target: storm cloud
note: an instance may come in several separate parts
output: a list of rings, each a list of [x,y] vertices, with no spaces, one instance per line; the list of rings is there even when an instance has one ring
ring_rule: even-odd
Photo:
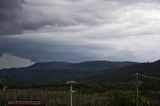
[[[68,31],[72,33],[72,31],[83,31],[82,33],[86,32],[97,31],[93,33],[99,33],[106,34],[103,36],[107,36],[111,35],[111,37],[117,36],[128,35],[128,33],[131,35],[146,33],[154,33],[158,31],[159,25],[157,29],[153,28],[153,25],[157,24],[159,17],[158,12],[159,14],[159,1],[155,0],[131,0],[133,1],[127,0],[97,0],[61,0],[57,1],[53,0],[52,1],[48,0],[20,0],[6,0],[0,2],[0,9],[1,7],[0,16],[0,22],[1,24],[0,35],[17,34],[23,33],[27,31],[35,31],[39,30],[57,32],[64,32]],[[95,34],[99,37],[100,35]],[[88,33],[92,36],[92,34]]]
[[[22,1],[18,0],[1,0],[0,3],[0,35],[4,35],[13,34],[21,33],[22,31],[18,24],[19,12],[21,12],[22,6],[21,8]]]
[[[159,41],[160,43],[160,2],[157,0],[22,0],[6,0],[0,3],[0,48],[0,56],[4,53],[10,53],[16,56],[27,58],[35,62],[44,61],[73,61],[96,60],[126,61],[136,61],[140,62],[149,61],[154,61],[160,59],[160,50],[158,49],[160,46]]]

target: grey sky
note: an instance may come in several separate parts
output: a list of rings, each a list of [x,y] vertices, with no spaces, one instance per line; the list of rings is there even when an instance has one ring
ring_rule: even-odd
[[[0,1],[0,43],[0,54],[7,53],[13,54],[13,55],[29,59],[35,62],[42,61],[73,61],[96,60],[127,61],[136,61],[140,62],[149,61],[154,61],[160,59],[160,50],[158,49],[160,46],[160,4],[159,0],[22,0],[7,0],[3,1]]]

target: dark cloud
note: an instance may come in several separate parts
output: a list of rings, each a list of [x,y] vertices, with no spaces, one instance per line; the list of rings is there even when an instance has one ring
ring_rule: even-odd
[[[79,45],[73,44],[67,44],[61,42],[47,43],[38,42],[21,39],[15,39],[5,38],[1,38],[0,41],[0,54],[5,53],[9,53],[19,57],[25,58],[30,60],[34,62],[38,62],[55,61],[67,61],[76,62],[90,60],[101,60],[120,61],[139,61],[139,62],[145,59],[145,57],[142,57],[142,59],[139,59],[134,52],[124,49],[126,50],[121,50],[114,48],[109,45],[105,45],[105,47],[101,46],[103,45],[91,44],[83,44]]]
[[[15,1],[11,0],[2,0],[4,1],[1,0],[0,3],[0,19],[3,23],[3,21],[7,21],[12,19],[16,19],[17,17],[14,15],[18,12],[17,11],[21,9],[21,3],[23,3],[19,0],[13,0]]]
[[[53,14],[47,14],[44,12],[46,12],[49,10],[45,10],[46,7],[48,7],[44,5],[45,8],[41,10],[42,9],[37,10],[38,7],[39,9],[39,5],[30,5],[28,1],[20,0],[3,0],[5,1],[0,1],[0,36],[6,35],[21,34],[26,30],[36,30],[46,25],[50,25],[56,27],[62,27],[75,25],[79,24],[74,19],[70,19],[70,17],[59,15],[60,14],[65,14],[60,11],[54,10],[54,8],[50,9],[49,11],[53,11]],[[58,15],[55,14],[59,13],[58,14]],[[53,15],[54,14],[56,15]]]
[[[82,25],[86,26],[90,28],[92,27],[96,27],[104,24],[108,24],[108,26],[113,24],[118,23],[119,18],[124,17],[126,17],[122,14],[127,10],[117,11],[128,4],[134,5],[132,4],[140,2],[144,3],[153,2],[158,2],[158,0],[105,0],[62,0],[56,1],[44,0],[46,1],[41,0],[33,1],[29,0],[23,1],[25,0],[1,0],[0,3],[0,35],[4,35],[21,34],[26,30],[30,30],[34,31],[42,28],[48,25],[53,27],[52,31],[62,31],[61,29],[67,29],[69,25],[70,26],[76,27]],[[122,23],[126,23],[128,21],[126,21]]]
[[[159,14],[160,10],[158,0],[90,0],[28,0],[24,1],[16,0],[7,0],[3,1],[1,0],[0,5],[0,35],[14,35],[12,36],[1,36],[0,43],[0,55],[6,52],[18,56],[30,59],[34,61],[78,61],[90,59],[120,60],[146,61],[150,61],[155,60],[160,57],[158,47],[159,49],[160,36],[159,38],[160,20],[160,16]],[[151,56],[153,51],[157,55]],[[141,47],[140,51],[137,47]],[[19,34],[18,36],[12,34]]]
[[[69,46],[58,43],[50,44],[38,42],[29,41],[20,39],[13,39],[5,38],[1,38],[0,41],[0,54],[7,53],[9,53],[19,57],[26,58],[31,60],[35,62],[53,61],[79,61],[86,60],[94,58],[90,56],[86,54],[84,53],[86,52],[79,54],[81,53],[75,52],[75,47],[73,46]]]
[[[20,11],[21,13],[22,8],[21,6],[23,2],[22,0],[1,0],[0,3],[0,35],[4,35],[13,34],[22,33],[22,31],[18,24],[19,16]]]

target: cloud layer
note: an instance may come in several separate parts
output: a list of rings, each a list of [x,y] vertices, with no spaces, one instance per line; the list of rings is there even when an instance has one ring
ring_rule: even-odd
[[[0,54],[5,53],[3,52],[11,53],[18,56],[28,58],[34,61],[77,61],[81,61],[91,59],[111,60],[118,61],[154,61],[160,59],[160,50],[157,49],[160,47],[159,41],[160,43],[160,14],[160,2],[157,0],[113,0],[44,0],[28,0],[24,1],[16,0],[13,3],[13,0],[6,0],[0,3],[0,22],[2,23],[0,26],[0,36],[1,34],[0,43]]]
[[[22,9],[21,4],[22,2],[19,0],[13,0],[15,1],[11,0],[1,0],[0,3],[0,35],[4,35],[13,34],[21,33],[22,32],[21,29],[18,24],[19,12],[21,12],[20,10]]]
[[[48,0],[42,1],[44,0],[29,0],[25,1],[19,0],[15,0],[13,3],[13,0],[6,0],[0,2],[0,9],[1,7],[0,16],[0,20],[1,24],[0,35],[13,34],[17,34],[22,33],[26,31],[32,31],[39,30],[55,32],[64,32],[68,31],[70,32],[79,31],[77,32],[83,31],[82,34],[90,34],[89,32],[99,33],[106,34],[103,36],[109,36],[109,35],[113,37],[113,35],[117,36],[128,35],[128,34],[133,36],[137,34],[153,34],[157,33],[159,27],[159,23],[160,15],[158,15],[160,9],[158,0],[147,0],[143,1],[131,0],[133,1],[125,0],[120,1],[118,0],[74,0],[76,1],[70,0],[61,0],[57,1],[53,0],[53,1]],[[96,36],[102,36],[97,34],[96,34]]]

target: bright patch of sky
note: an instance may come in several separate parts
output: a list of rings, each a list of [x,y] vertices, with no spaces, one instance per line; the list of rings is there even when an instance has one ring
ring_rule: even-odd
[[[4,53],[0,58],[0,69],[7,68],[13,68],[26,67],[31,65],[34,64],[34,63],[27,59],[18,57],[7,53]]]

